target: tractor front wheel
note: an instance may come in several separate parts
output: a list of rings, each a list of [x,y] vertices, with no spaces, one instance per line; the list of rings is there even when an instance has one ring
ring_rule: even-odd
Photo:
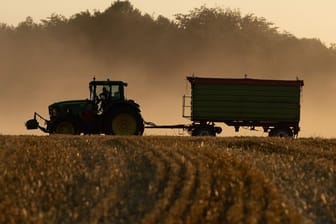
[[[68,121],[63,121],[57,124],[55,129],[54,134],[61,134],[74,135],[76,134],[76,130],[74,125],[72,125],[74,124]]]

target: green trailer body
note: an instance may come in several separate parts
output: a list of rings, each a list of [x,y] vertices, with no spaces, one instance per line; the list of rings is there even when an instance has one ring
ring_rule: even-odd
[[[264,126],[268,128],[281,125],[283,126],[297,128],[300,120],[300,103],[301,89],[303,85],[303,80],[276,80],[244,79],[203,78],[195,77],[186,77],[191,85],[191,120],[194,122],[223,122],[231,126]]]

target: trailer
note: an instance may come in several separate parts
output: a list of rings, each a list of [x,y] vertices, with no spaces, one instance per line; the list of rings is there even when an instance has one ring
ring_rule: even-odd
[[[244,78],[240,79],[222,78],[205,78],[192,76],[187,78],[190,84],[191,96],[183,96],[183,117],[190,119],[193,123],[187,128],[193,136],[202,135],[214,136],[221,131],[220,127],[216,127],[215,123],[223,123],[234,128],[237,133],[241,127],[247,127],[254,131],[256,127],[260,127],[271,136],[290,137],[298,135],[300,129],[299,125],[300,117],[300,103],[301,91],[304,84],[303,80],[272,80]],[[189,108],[190,114],[186,113]]]
[[[251,130],[255,130],[259,127],[271,137],[290,137],[297,136],[300,130],[299,124],[300,118],[300,101],[302,88],[305,83],[301,80],[275,80],[255,79],[245,78],[241,79],[223,78],[210,78],[190,76],[187,79],[190,85],[191,95],[183,95],[183,109],[182,116],[191,120],[193,122],[188,125],[183,124],[173,125],[157,125],[147,122],[145,128],[168,128],[175,129],[177,128],[186,130],[193,136],[215,136],[222,132],[222,128],[215,124],[223,123],[234,128],[237,133],[241,127],[245,127]]]

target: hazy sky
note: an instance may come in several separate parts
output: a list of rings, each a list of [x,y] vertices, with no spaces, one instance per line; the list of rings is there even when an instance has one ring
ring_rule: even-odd
[[[336,43],[336,0],[324,0],[320,1],[312,0],[284,0],[280,1],[258,0],[184,0],[132,0],[131,2],[134,6],[142,11],[156,16],[161,14],[172,19],[175,13],[185,13],[196,7],[203,5],[210,7],[217,6],[224,8],[240,9],[243,15],[251,12],[259,17],[264,17],[269,21],[274,23],[281,30],[285,30],[293,34],[298,37],[318,38],[327,44],[332,43]],[[78,12],[88,9],[91,11],[95,9],[100,11],[105,9],[114,1],[110,0],[33,0],[26,1],[21,0],[0,0],[0,22],[15,25],[19,22],[24,20],[27,16],[32,16],[35,22],[45,18],[54,13],[61,14],[68,17]]]

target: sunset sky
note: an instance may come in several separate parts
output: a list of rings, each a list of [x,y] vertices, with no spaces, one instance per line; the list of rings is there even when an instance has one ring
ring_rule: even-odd
[[[173,0],[168,1],[164,0],[132,0],[131,3],[137,8],[143,12],[148,13],[154,16],[163,15],[169,18],[174,18],[174,14],[181,13],[186,13],[192,9],[204,5],[208,7],[213,7],[217,6],[223,8],[240,9],[243,15],[248,13],[252,13],[259,17],[263,17],[272,22],[282,31],[287,31],[298,37],[318,38],[327,45],[331,43],[336,43],[336,13],[334,12],[336,8],[336,0],[330,0],[317,1],[309,0],[284,0],[280,1],[258,0],[251,1],[247,0]],[[68,17],[78,12],[86,10],[92,11],[97,10],[101,11],[110,6],[113,1],[103,0],[32,0],[28,1],[16,0],[0,0],[0,22],[15,25],[19,22],[24,20],[28,16],[32,16],[35,22],[48,17],[53,13],[61,14]]]

